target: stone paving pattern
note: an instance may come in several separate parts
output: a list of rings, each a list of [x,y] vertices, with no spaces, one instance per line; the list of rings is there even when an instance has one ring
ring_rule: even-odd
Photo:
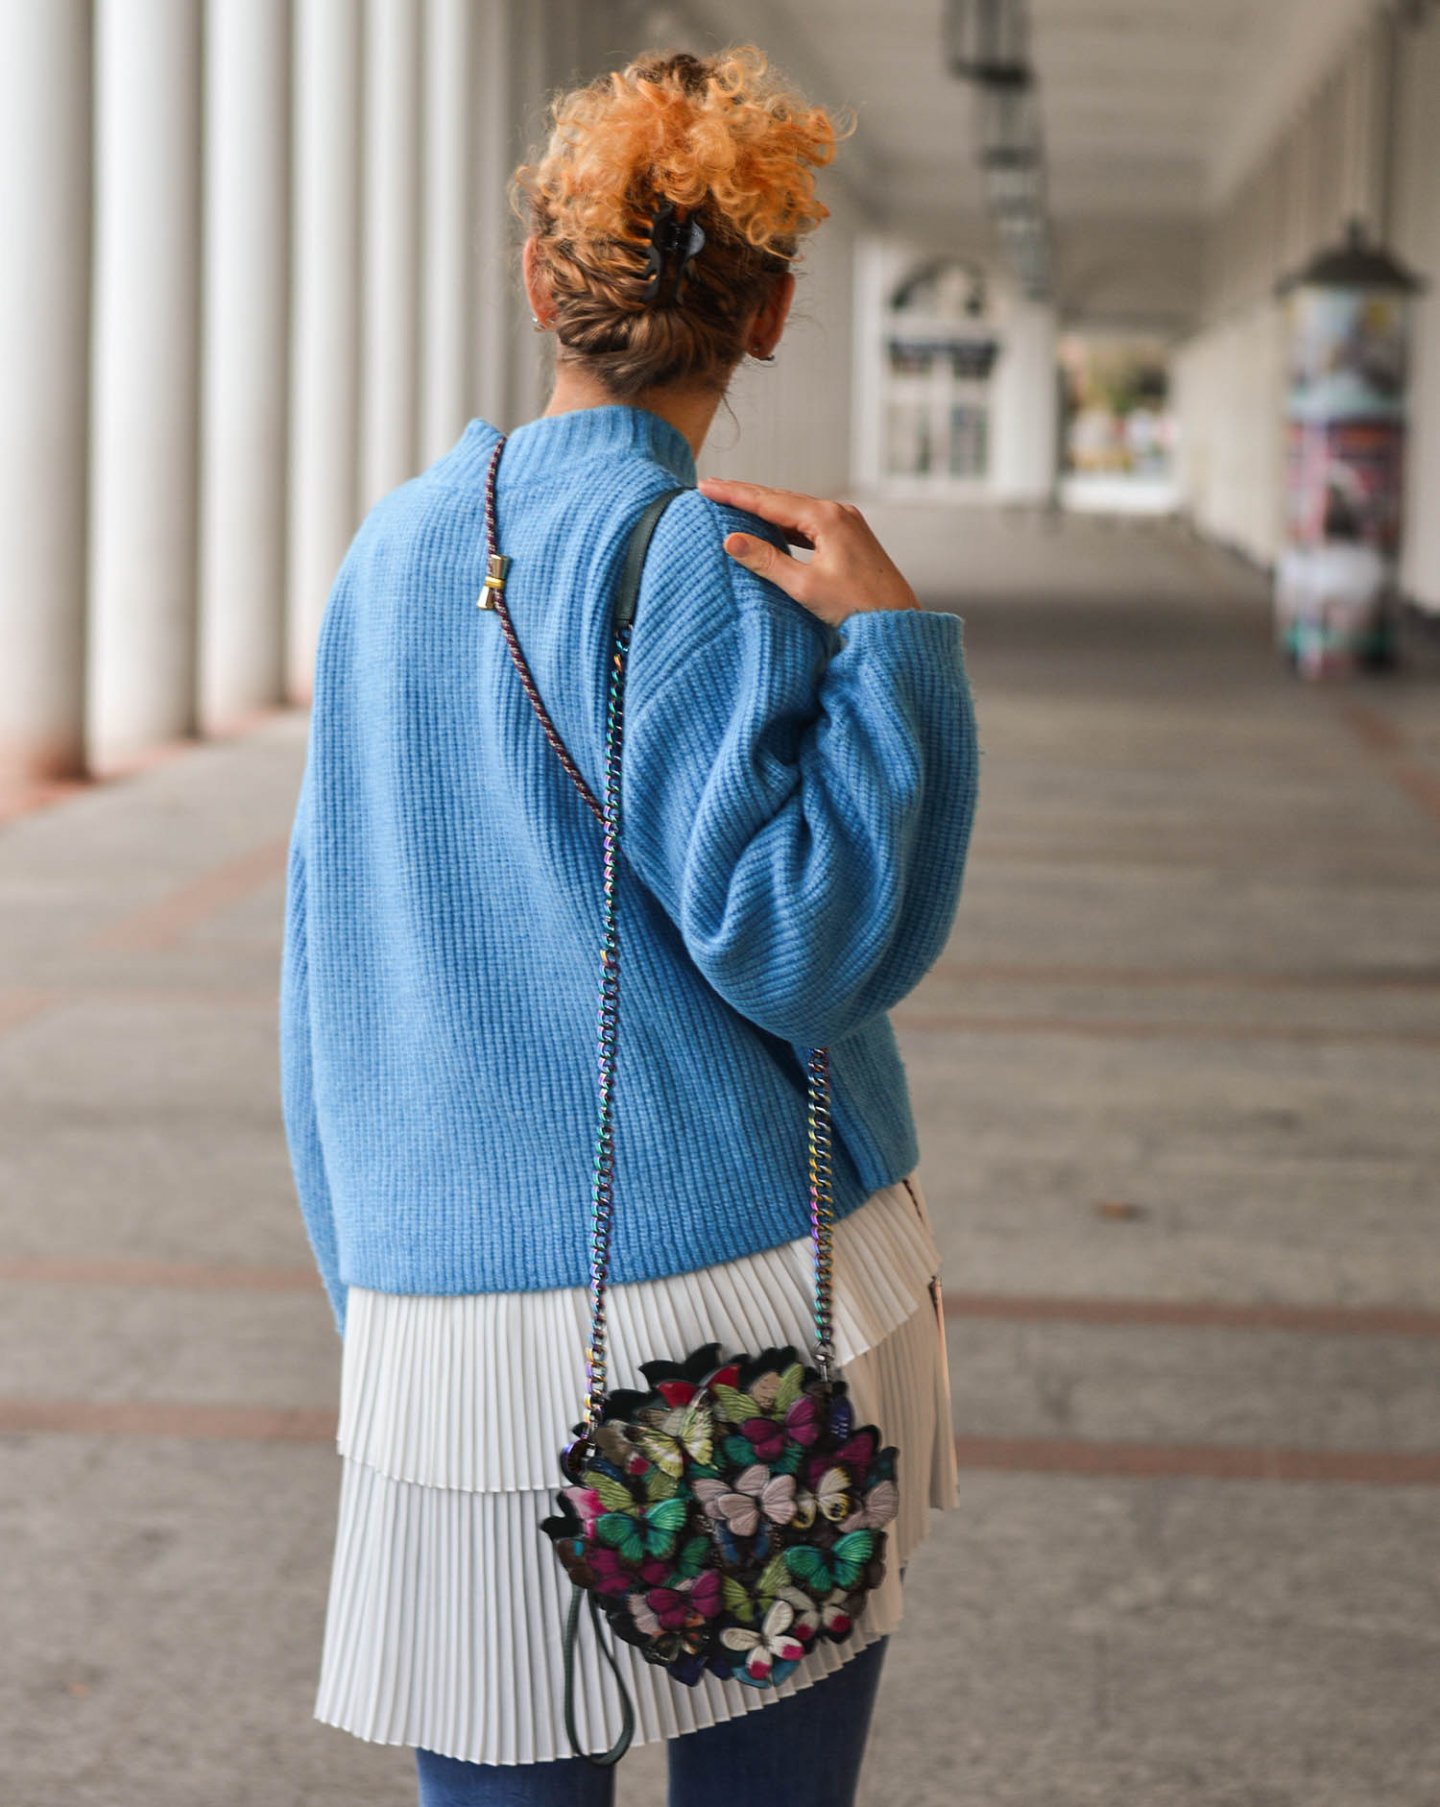
[[[944,959],[896,1017],[922,1123],[923,1174],[943,1243],[962,1500],[914,1560],[907,1625],[894,1641],[866,1775],[867,1807],[1432,1807],[1440,1798],[1440,1181],[1440,653],[1417,632],[1401,672],[1323,688],[1297,682],[1273,655],[1264,586],[1232,560],[1170,528],[875,508],[871,517],[930,601],[961,610],[983,747],[981,805],[957,928]],[[363,1743],[311,1720],[339,1467],[332,1437],[340,1351],[293,1202],[277,1104],[274,1003],[284,845],[303,753],[304,715],[281,711],[241,738],[176,750],[129,778],[64,794],[13,818],[0,839],[0,1580],[0,1807],[375,1807],[414,1800],[410,1752]],[[623,1807],[663,1801],[663,1750],[639,1749],[621,1770]]]

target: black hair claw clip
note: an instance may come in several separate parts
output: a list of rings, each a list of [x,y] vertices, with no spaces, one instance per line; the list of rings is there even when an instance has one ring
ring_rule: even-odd
[[[706,236],[697,219],[679,217],[674,203],[668,197],[661,200],[650,223],[646,268],[646,280],[643,292],[644,300],[650,304],[659,296],[667,268],[673,264],[673,293],[677,298],[689,263],[706,242]]]

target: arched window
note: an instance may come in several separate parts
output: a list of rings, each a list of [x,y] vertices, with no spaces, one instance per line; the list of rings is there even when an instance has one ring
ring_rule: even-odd
[[[897,494],[932,495],[967,491],[986,482],[990,465],[990,375],[1000,344],[988,314],[988,287],[984,271],[960,258],[946,257],[913,263],[890,287],[885,298],[881,414],[883,442],[880,476],[885,489]]]

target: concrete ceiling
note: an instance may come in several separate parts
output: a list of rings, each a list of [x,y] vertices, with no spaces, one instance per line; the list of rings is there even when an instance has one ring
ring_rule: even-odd
[[[1033,44],[1049,158],[1051,206],[1058,223],[1095,217],[1197,223],[1309,89],[1340,41],[1371,8],[1374,0],[1031,0]],[[975,168],[971,89],[948,76],[942,58],[941,0],[684,0],[683,8],[721,42],[753,37],[818,97],[857,108],[860,128],[840,157],[854,189],[877,218],[907,226],[927,220],[943,232],[973,226],[983,205]]]

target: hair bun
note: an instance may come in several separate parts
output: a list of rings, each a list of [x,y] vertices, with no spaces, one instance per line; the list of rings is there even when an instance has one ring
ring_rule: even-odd
[[[816,192],[815,170],[829,163],[852,122],[839,129],[827,110],[804,99],[752,44],[700,58],[684,52],[653,52],[551,100],[545,150],[512,176],[511,200],[532,231],[550,295],[561,355],[583,363],[620,401],[668,384],[699,380],[721,390],[746,349],[748,324],[796,255],[797,242],[830,214]],[[685,270],[683,289],[653,282],[653,221],[666,201],[701,223],[704,241]]]

